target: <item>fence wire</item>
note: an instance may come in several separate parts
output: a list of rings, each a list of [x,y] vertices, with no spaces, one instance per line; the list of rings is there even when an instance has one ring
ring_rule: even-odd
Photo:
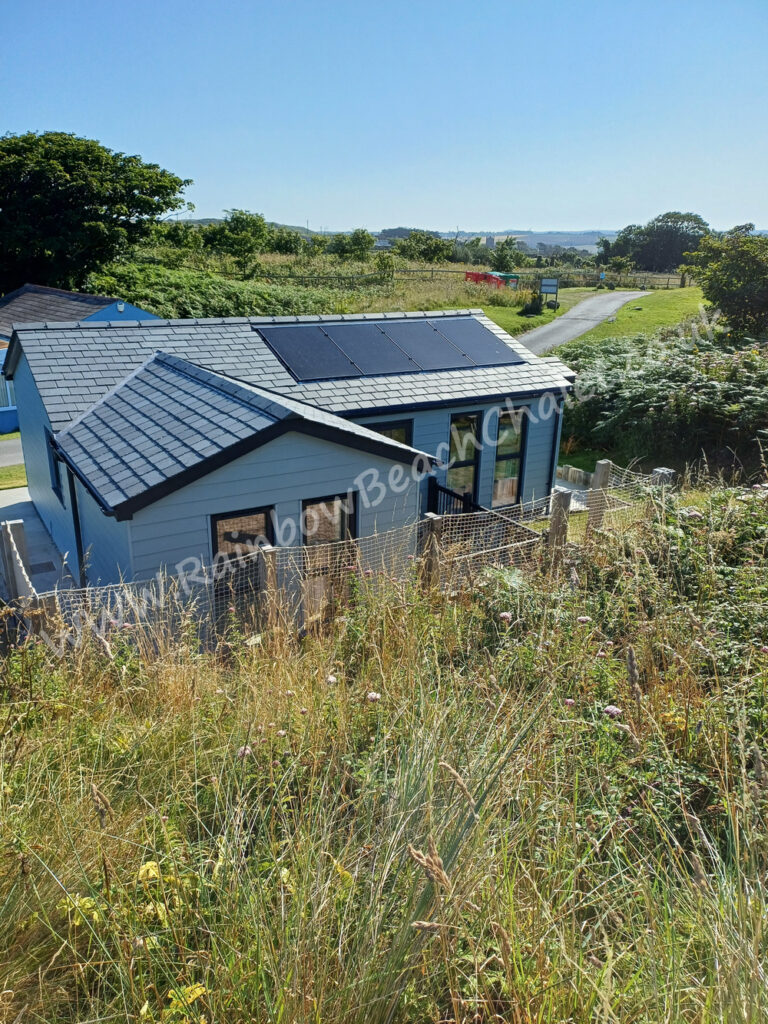
[[[280,548],[261,548],[237,558],[223,559],[183,577],[160,573],[151,580],[55,591],[34,596],[23,608],[29,619],[39,623],[35,631],[56,626],[65,630],[94,630],[102,636],[112,630],[137,628],[141,623],[169,629],[172,635],[185,628],[194,628],[203,638],[218,635],[232,622],[246,623],[256,631],[278,625],[310,629],[337,614],[361,591],[371,592],[382,585],[422,578],[448,591],[469,585],[486,566],[523,566],[539,557],[550,522],[551,500],[551,496],[501,509],[432,517],[390,531],[358,539]],[[645,502],[654,491],[654,478],[612,465],[606,487],[586,491],[588,530],[621,527],[644,516]],[[573,521],[580,520],[582,537],[585,512],[576,512],[569,521],[570,541],[577,540]]]

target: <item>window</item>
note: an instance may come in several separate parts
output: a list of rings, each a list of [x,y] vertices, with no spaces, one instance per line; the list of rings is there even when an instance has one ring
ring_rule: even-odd
[[[469,493],[475,502],[477,498],[477,480],[480,450],[479,440],[481,421],[481,413],[452,415],[451,420],[449,459],[449,467],[446,474],[446,485],[449,489],[461,494]]]
[[[520,469],[522,460],[524,417],[508,410],[502,410],[499,414],[492,507],[496,507],[514,504],[519,500]]]
[[[407,419],[405,420],[394,421],[383,423],[362,424],[375,432],[398,442],[410,446],[412,445],[413,433],[413,420]]]
[[[303,543],[308,546],[352,539],[356,536],[355,495],[353,491],[346,494],[304,501],[302,505],[302,521]]]
[[[272,508],[260,508],[211,516],[213,555],[230,559],[244,556],[258,547],[271,543],[273,534]]]
[[[54,440],[51,431],[46,428],[45,433],[46,446],[51,486],[56,495],[63,504],[63,497],[61,481],[60,462],[55,449]]]

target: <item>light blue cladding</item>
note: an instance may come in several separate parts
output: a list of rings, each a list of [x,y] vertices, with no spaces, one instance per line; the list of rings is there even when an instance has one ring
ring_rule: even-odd
[[[273,506],[277,522],[276,546],[288,546],[301,543],[300,521],[302,502],[357,490],[357,534],[362,537],[417,521],[419,514],[419,486],[406,465],[298,432],[287,433],[135,513],[129,524],[133,578],[148,579],[163,567],[190,566],[194,558],[206,565],[212,561],[211,516]]]
[[[106,585],[130,578],[131,566],[129,524],[104,514],[88,491],[76,479],[75,484],[86,578],[87,583],[93,585]]]
[[[473,405],[449,406],[413,411],[395,409],[385,415],[355,418],[357,422],[375,429],[377,424],[388,424],[405,420],[413,421],[412,446],[447,461],[451,419],[455,415],[477,412],[482,413],[477,499],[479,504],[490,508],[492,501],[499,411],[507,407],[498,403],[479,403]],[[549,394],[529,403],[510,405],[515,411],[520,410],[526,421],[526,438],[522,469],[522,502],[549,495],[552,488],[555,446],[559,443],[559,419],[557,401]],[[434,471],[439,483],[445,484],[446,471],[444,466]],[[426,481],[422,486],[422,508],[426,509]]]
[[[112,322],[127,321],[139,321],[158,320],[158,317],[128,302],[116,301],[89,316],[82,318],[83,320]]]
[[[69,555],[74,562],[76,547],[69,493],[65,469],[61,466],[61,501],[52,487],[46,430],[50,430],[50,422],[25,356],[22,355],[14,374],[22,446],[30,496],[42,521],[62,555]]]

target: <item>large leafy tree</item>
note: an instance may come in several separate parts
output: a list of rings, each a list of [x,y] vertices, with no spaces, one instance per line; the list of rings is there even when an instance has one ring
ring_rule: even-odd
[[[252,267],[254,261],[259,254],[268,248],[270,229],[262,215],[241,209],[228,210],[225,219],[211,224],[204,229],[205,244],[215,251],[232,256],[241,274],[246,275]]]
[[[190,182],[138,157],[113,151],[94,141],[63,132],[28,133],[21,135],[6,135],[0,138],[0,294],[28,282],[68,288],[82,287],[91,272],[98,270],[147,234],[160,215],[185,206],[182,192]]]
[[[702,239],[695,252],[687,254],[689,263],[684,269],[693,275],[702,288],[705,298],[720,310],[736,331],[760,334],[768,330],[768,237],[754,234],[754,224],[743,224],[722,235],[711,234]]]
[[[644,225],[630,225],[622,229],[614,240],[601,239],[597,242],[599,263],[608,264],[614,257],[628,257],[632,264],[640,270],[655,272],[675,271],[683,260],[685,252],[694,251],[709,229],[708,224],[697,214],[672,211],[659,215]]]
[[[453,252],[453,242],[442,238],[431,232],[414,228],[407,237],[397,241],[394,248],[401,255],[406,258],[431,263],[445,262],[450,259]]]

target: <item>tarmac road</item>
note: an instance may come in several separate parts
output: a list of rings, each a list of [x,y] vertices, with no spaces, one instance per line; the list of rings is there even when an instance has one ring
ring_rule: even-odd
[[[533,354],[541,354],[578,337],[614,315],[622,306],[631,301],[640,299],[651,293],[643,291],[621,291],[617,290],[598,293],[578,303],[565,313],[549,323],[517,337]]]

